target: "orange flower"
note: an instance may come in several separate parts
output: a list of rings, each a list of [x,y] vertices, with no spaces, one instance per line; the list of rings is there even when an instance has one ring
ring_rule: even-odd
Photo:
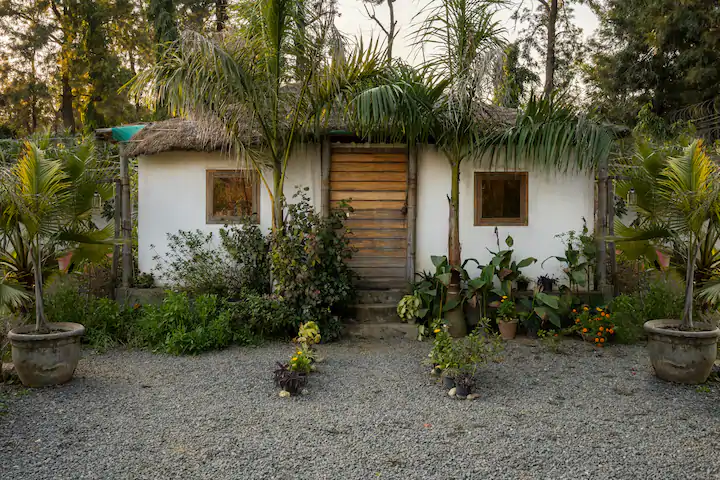
[[[610,314],[608,313],[605,314],[606,319],[609,319],[610,318]]]
[[[581,320],[577,319],[575,321],[576,324],[580,323],[580,321]]]
[[[599,338],[595,338],[595,342],[599,342]]]
[[[573,308],[572,313],[577,313],[576,309],[574,309]]]
[[[583,333],[585,333],[589,330],[587,328],[583,328]]]
[[[608,331],[610,334],[614,334],[614,330],[613,329],[609,329]]]
[[[602,311],[600,315],[602,316],[600,317],[603,317],[605,316],[605,313],[603,312]]]
[[[601,337],[603,334],[600,330],[597,334],[598,337]]]
[[[599,330],[601,333],[604,329],[604,327],[602,326],[601,327],[600,325]]]
[[[605,338],[600,338],[600,342],[605,342]]]

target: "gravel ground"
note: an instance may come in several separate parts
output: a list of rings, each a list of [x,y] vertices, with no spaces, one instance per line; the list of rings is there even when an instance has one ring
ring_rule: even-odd
[[[553,354],[531,341],[509,344],[504,363],[491,365],[480,373],[480,400],[451,400],[421,365],[430,344],[400,341],[387,343],[346,342],[319,347],[327,359],[309,382],[310,395],[289,399],[279,398],[270,378],[275,360],[289,356],[292,347],[276,344],[258,348],[237,348],[196,357],[177,357],[119,350],[100,355],[87,352],[71,384],[12,397],[6,415],[0,417],[0,478],[45,479],[163,479],[167,478],[252,479],[460,479],[720,479],[720,384],[710,385],[710,392],[662,382],[654,378],[643,347],[612,347],[597,355],[589,345],[566,340],[563,354]]]

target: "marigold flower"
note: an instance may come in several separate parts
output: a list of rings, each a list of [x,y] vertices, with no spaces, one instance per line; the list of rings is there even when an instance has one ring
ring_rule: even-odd
[[[302,355],[302,351],[297,351],[297,355]]]
[[[600,313],[601,317],[604,317],[606,315],[604,314],[606,313],[602,312]]]
[[[604,329],[604,327],[600,326],[599,328],[599,332],[600,330],[602,332]]]
[[[600,331],[596,334],[600,337],[604,334],[602,333],[604,332]]]
[[[585,333],[589,330],[587,328],[583,328],[583,333]]]
[[[434,333],[439,333],[441,330],[442,329],[436,328],[434,331]]]
[[[506,299],[509,297],[505,296],[502,296],[502,299]]]
[[[605,338],[600,338],[600,342],[605,342]]]
[[[613,329],[609,329],[608,331],[610,334],[614,334],[614,330]]]
[[[297,361],[297,357],[292,357],[291,361],[292,360],[293,361]]]
[[[596,307],[596,309],[598,312],[602,312],[603,311],[602,308],[598,307]]]
[[[588,311],[589,310],[587,306],[582,308],[585,310],[583,311]]]
[[[579,324],[580,322],[579,318],[578,320],[577,318],[575,321],[576,324]]]
[[[609,319],[610,318],[610,314],[608,313],[605,314],[606,319]]]
[[[595,342],[599,342],[599,338],[595,338]]]
[[[577,313],[576,309],[573,309],[572,311],[573,313]]]

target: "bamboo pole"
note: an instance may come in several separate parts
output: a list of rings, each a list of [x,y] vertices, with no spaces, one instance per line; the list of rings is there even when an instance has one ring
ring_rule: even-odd
[[[129,172],[129,162],[128,158],[125,154],[125,145],[120,144],[120,180],[122,188],[122,205],[121,209],[122,213],[122,237],[123,241],[122,250],[122,284],[123,288],[129,288],[132,274],[132,253],[131,249],[132,245],[131,241],[132,229],[132,217]]]

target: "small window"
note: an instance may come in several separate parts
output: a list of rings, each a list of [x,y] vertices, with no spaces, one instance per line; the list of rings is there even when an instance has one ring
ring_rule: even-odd
[[[207,223],[211,224],[222,223],[236,223],[248,217],[253,216],[257,222],[258,208],[259,184],[257,180],[257,176],[254,172],[231,170],[207,170]]]
[[[508,226],[513,225],[528,226],[528,172],[511,172],[503,173],[475,172],[475,226]]]

